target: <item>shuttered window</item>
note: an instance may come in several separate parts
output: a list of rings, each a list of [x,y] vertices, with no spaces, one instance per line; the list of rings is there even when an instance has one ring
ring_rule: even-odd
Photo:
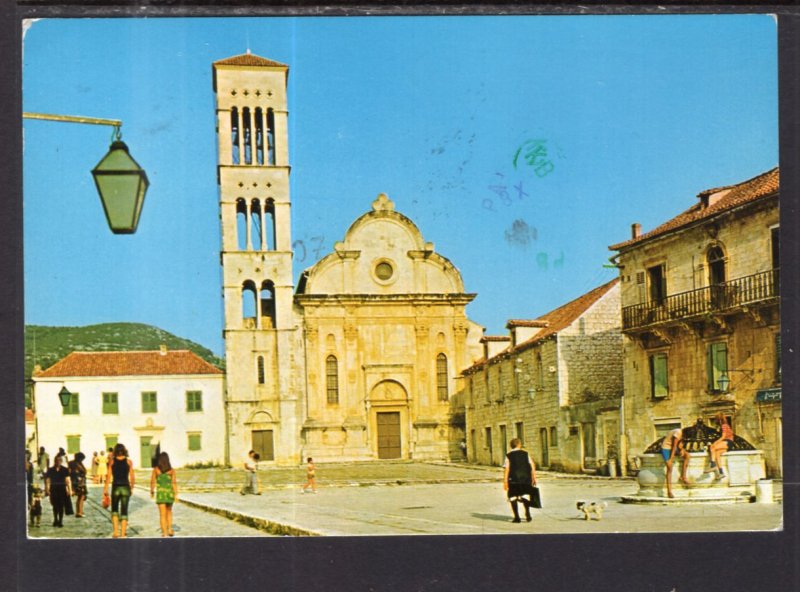
[[[669,393],[668,378],[668,361],[667,354],[663,353],[657,353],[650,356],[651,397],[656,398],[662,398],[667,397]]]
[[[727,344],[724,342],[710,343],[707,350],[707,367],[708,389],[711,391],[720,391],[720,379],[723,375],[729,379],[727,361]]]

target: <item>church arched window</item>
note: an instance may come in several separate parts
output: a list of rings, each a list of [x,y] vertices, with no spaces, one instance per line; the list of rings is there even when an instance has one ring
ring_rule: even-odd
[[[339,400],[338,366],[337,358],[333,355],[329,355],[326,360],[326,382],[327,404],[338,404]]]
[[[436,363],[437,391],[437,397],[439,401],[447,401],[449,397],[448,388],[448,367],[447,358],[444,353],[437,354]]]

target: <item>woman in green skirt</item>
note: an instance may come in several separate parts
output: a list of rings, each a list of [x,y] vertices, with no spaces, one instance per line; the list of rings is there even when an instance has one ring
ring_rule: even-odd
[[[172,510],[173,503],[177,502],[178,496],[177,480],[175,471],[171,466],[168,454],[162,451],[158,456],[157,463],[152,472],[150,486],[150,493],[151,497],[155,496],[155,500],[158,506],[162,536],[174,536],[172,524],[173,515]]]

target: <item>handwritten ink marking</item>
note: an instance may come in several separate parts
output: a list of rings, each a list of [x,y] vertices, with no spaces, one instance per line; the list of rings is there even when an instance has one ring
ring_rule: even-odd
[[[305,246],[302,240],[297,239],[293,242],[291,246],[296,256],[296,259],[298,263],[304,262],[307,254]],[[302,255],[298,255],[298,246],[302,251]]]
[[[325,236],[313,236],[305,241],[301,239],[295,240],[291,245],[294,252],[295,260],[299,263],[303,263],[309,255],[309,249],[315,260],[319,260],[321,254],[324,247]],[[307,242],[311,245],[308,249],[306,246]]]
[[[522,143],[515,153],[512,161],[515,171],[518,167],[520,155],[526,164],[533,168],[536,175],[541,178],[553,172],[554,168],[554,163],[548,158],[547,139],[529,139]]]
[[[520,181],[519,185],[515,185],[512,187],[517,190],[518,194],[518,199],[521,200],[523,199],[523,196],[529,196],[528,192],[523,192],[522,181]]]
[[[529,226],[523,219],[517,219],[512,224],[511,228],[507,229],[504,234],[506,240],[510,245],[523,248],[527,248],[531,242],[538,240],[538,232],[536,228]]]
[[[487,185],[487,188],[495,194],[502,204],[508,207],[512,205],[513,201],[511,194],[509,192],[509,185],[504,182],[505,177],[501,172],[496,172],[495,175],[501,178],[494,184]],[[523,200],[525,197],[529,197],[529,193],[524,190],[522,180],[516,185],[511,185],[519,201]],[[491,211],[497,211],[494,207],[494,199],[487,198],[482,201],[482,207]]]

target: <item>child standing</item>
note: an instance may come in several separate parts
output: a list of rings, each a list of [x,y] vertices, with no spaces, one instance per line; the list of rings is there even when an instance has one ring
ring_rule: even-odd
[[[312,488],[312,492],[316,495],[317,491],[315,475],[315,467],[312,457],[307,457],[307,481],[303,486],[301,490],[304,494],[309,486]]]

